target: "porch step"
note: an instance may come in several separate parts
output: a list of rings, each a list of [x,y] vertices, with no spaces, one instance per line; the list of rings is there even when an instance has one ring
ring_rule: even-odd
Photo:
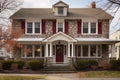
[[[43,72],[50,73],[73,73],[77,71],[73,68],[68,67],[70,66],[51,66],[49,67],[45,67],[43,70]]]

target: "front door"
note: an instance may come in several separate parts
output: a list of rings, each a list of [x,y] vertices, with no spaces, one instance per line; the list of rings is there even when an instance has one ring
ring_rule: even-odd
[[[64,60],[63,47],[63,45],[56,45],[56,62],[63,62]]]

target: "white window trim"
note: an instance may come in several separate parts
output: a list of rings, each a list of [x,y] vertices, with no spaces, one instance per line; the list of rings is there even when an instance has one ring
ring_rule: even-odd
[[[78,43],[77,48],[78,49],[78,45],[81,46],[81,56],[78,56],[78,50],[77,51],[77,56],[76,54],[77,58],[102,58],[102,45],[96,45],[96,56],[91,56],[90,53],[90,46],[92,45],[88,45],[88,56],[83,56],[83,45],[79,45]],[[100,56],[98,56],[98,46],[100,46]],[[94,45],[94,44],[93,43],[93,45]]]
[[[27,55],[24,51],[20,54],[22,54],[21,57],[22,58],[29,58],[27,59],[32,58],[44,58],[42,55],[42,45],[40,45],[41,50],[40,53],[40,57],[35,57],[35,53],[34,55],[35,49],[35,45],[32,45],[32,57],[27,57]],[[27,46],[28,45],[24,45],[24,50],[26,50]]]
[[[59,22],[63,23],[63,32],[65,32],[65,28],[64,23],[65,25],[64,21],[57,21],[56,26],[56,32],[58,32],[58,24]]]
[[[84,35],[88,35],[89,34],[94,35],[98,34],[98,22],[96,21],[83,21],[82,24],[82,34]],[[83,23],[86,22],[88,23],[88,33],[83,33]],[[96,23],[96,33],[91,33],[91,23]]]
[[[25,34],[29,35],[34,34],[32,35],[37,35],[42,33],[42,25],[41,20],[36,21],[26,20],[25,27]],[[32,22],[32,33],[27,33],[27,24],[28,22]],[[35,33],[35,22],[39,22],[40,24],[40,33]]]

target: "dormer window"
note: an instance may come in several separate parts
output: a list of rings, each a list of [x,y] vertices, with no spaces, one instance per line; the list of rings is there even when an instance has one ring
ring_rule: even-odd
[[[60,1],[58,2],[55,4],[54,4],[52,8],[53,8],[53,14],[56,16],[67,16],[68,14],[69,5],[63,2],[64,1]]]
[[[58,7],[58,14],[63,14],[64,12],[63,7]]]

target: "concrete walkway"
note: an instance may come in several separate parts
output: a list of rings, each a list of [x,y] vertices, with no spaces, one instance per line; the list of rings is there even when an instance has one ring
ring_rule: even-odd
[[[68,73],[67,75],[67,73],[53,74],[4,74],[0,73],[0,76],[40,76],[41,75],[46,76],[46,79],[38,79],[41,80],[120,80],[120,78],[79,78],[76,73]]]

